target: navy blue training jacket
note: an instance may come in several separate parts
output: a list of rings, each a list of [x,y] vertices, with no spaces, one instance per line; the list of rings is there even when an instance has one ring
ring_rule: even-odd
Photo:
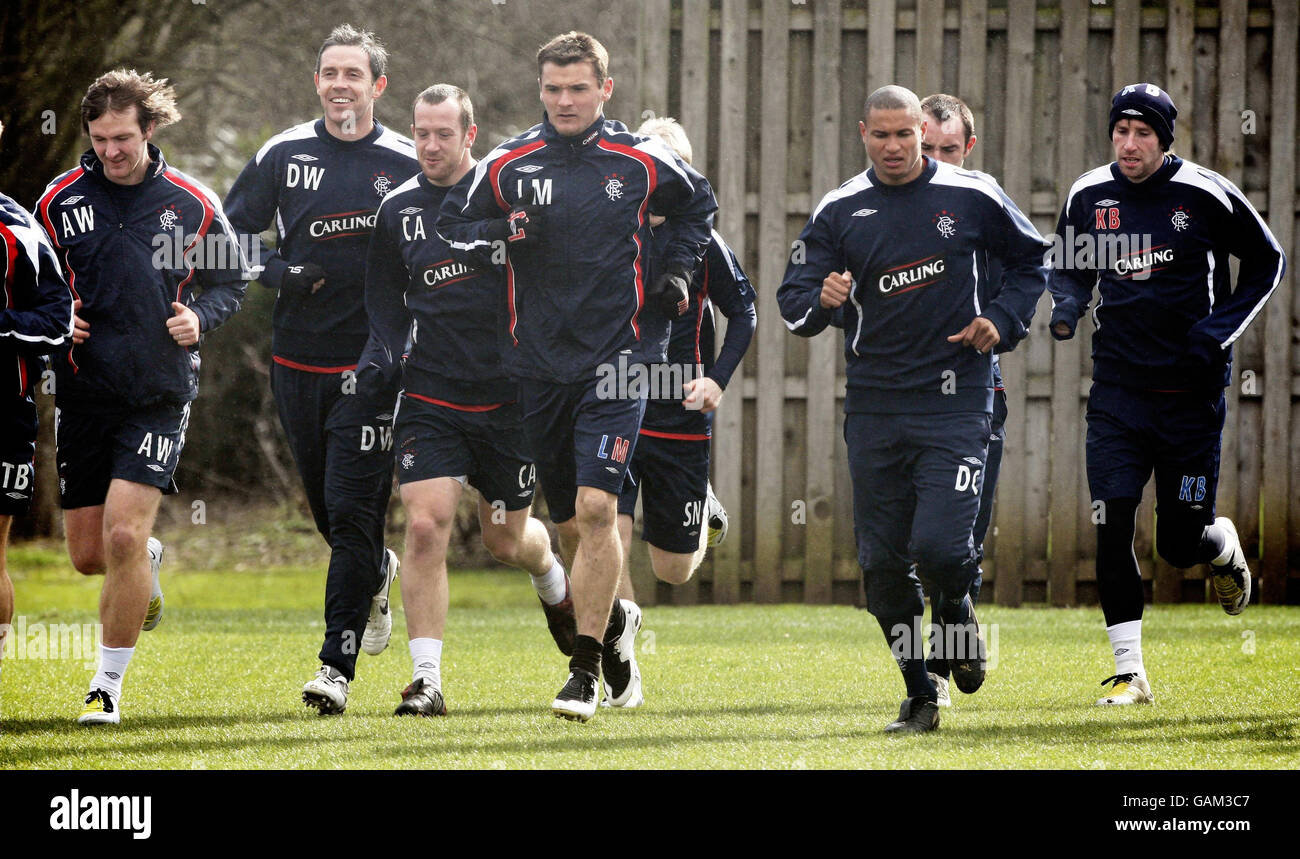
[[[593,379],[600,364],[612,363],[621,351],[638,349],[645,296],[650,235],[649,211],[674,219],[674,240],[665,250],[663,265],[678,272],[693,272],[707,244],[716,201],[706,181],[657,139],[631,133],[621,123],[600,118],[581,134],[564,138],[546,119],[523,134],[502,143],[477,164],[470,183],[457,186],[445,200],[437,226],[458,260],[475,266],[504,265],[506,281],[508,337],[505,362],[511,376],[564,383]],[[514,205],[543,205],[544,237],[538,246],[494,248],[491,236]]]
[[[171,302],[185,303],[197,314],[202,332],[211,332],[238,310],[250,276],[246,261],[216,194],[193,178],[167,165],[156,146],[147,146],[151,164],[143,181],[135,186],[118,186],[103,176],[102,165],[92,149],[82,155],[79,166],[56,177],[41,196],[35,213],[60,259],[72,295],[83,302],[78,314],[90,324],[90,339],[55,356],[59,408],[134,408],[190,402],[198,393],[199,346],[182,347],[173,340],[165,324],[173,315]]]
[[[899,186],[877,183],[873,167],[824,196],[795,244],[777,299],[788,328],[800,336],[815,336],[835,319],[844,327],[847,378],[845,411],[884,413],[992,412],[992,356],[946,340],[980,315],[994,323],[1001,339],[995,351],[1008,351],[1024,338],[1047,277],[1043,257],[1048,244],[991,177],[924,157],[922,173],[916,180]],[[828,273],[848,270],[853,280],[850,295],[838,314],[820,306],[821,283]],[[987,258],[996,256],[1002,263],[1001,284],[990,281]]]
[[[371,332],[358,375],[369,384],[367,367],[378,371],[378,384],[396,384],[399,371],[406,393],[459,405],[486,405],[515,401],[516,389],[500,362],[504,333],[504,282],[495,268],[477,269],[456,260],[434,228],[442,202],[449,192],[418,173],[389,194],[380,205],[366,264],[366,305]],[[401,358],[409,336],[411,347],[403,370]]]
[[[24,396],[34,382],[37,357],[50,353],[72,340],[72,297],[47,237],[29,213],[6,195],[0,193],[0,280],[3,284],[4,303],[0,310],[0,389],[4,396]]]
[[[1074,182],[1060,216],[1057,233],[1064,241],[1048,283],[1054,299],[1051,323],[1066,322],[1071,337],[1079,319],[1091,304],[1094,288],[1101,298],[1092,312],[1096,329],[1093,339],[1093,380],[1153,390],[1183,390],[1225,386],[1229,381],[1232,345],[1261,310],[1284,276],[1286,258],[1269,229],[1239,189],[1219,174],[1170,154],[1163,165],[1143,182],[1131,183],[1113,163],[1091,170]],[[1232,289],[1228,255],[1240,258],[1237,288]]]
[[[412,141],[376,123],[370,134],[356,141],[343,141],[329,134],[322,118],[293,127],[270,138],[243,170],[225,199],[230,219],[239,231],[258,235],[274,222],[278,245],[274,251],[260,246],[261,283],[279,291],[288,266],[314,262],[326,271],[325,285],[315,294],[279,292],[273,313],[273,355],[317,366],[355,365],[367,340],[368,328],[364,305],[364,263],[377,209],[385,195],[419,171]]]

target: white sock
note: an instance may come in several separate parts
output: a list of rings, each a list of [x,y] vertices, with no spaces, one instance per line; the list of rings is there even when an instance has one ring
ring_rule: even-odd
[[[541,576],[530,576],[533,586],[541,599],[549,605],[556,605],[564,601],[568,591],[565,572],[557,556],[548,572]]]
[[[423,678],[440,691],[441,687],[440,664],[443,643],[440,639],[426,638],[414,638],[409,641],[409,648],[413,666],[412,682]]]
[[[1116,674],[1134,673],[1145,677],[1141,648],[1141,619],[1112,625],[1106,628],[1113,652]]]
[[[89,690],[100,689],[108,691],[113,695],[115,700],[120,699],[124,675],[134,652],[134,647],[113,648],[101,645],[99,666],[90,684]]]

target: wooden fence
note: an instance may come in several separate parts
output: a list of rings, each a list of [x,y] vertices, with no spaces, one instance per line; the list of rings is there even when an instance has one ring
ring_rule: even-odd
[[[633,557],[633,580],[643,601],[857,602],[859,587],[841,409],[844,386],[842,341],[831,333],[806,341],[787,334],[775,301],[788,249],[819,197],[867,165],[855,124],[867,93],[887,83],[960,95],[973,108],[979,141],[967,165],[993,173],[1044,235],[1050,233],[1073,178],[1112,157],[1105,131],[1110,96],[1122,85],[1147,80],[1167,88],[1180,110],[1175,151],[1236,181],[1260,211],[1292,262],[1296,261],[1297,41],[1299,26],[1296,0],[1145,1],[1135,0],[872,0],[858,3],[835,0],[646,0],[637,22],[637,67],[631,76],[637,112],[676,115],[691,135],[697,166],[714,182],[721,206],[717,227],[738,252],[758,291],[759,327],[742,369],[733,379],[715,426],[713,486],[731,514],[731,533],[691,583],[675,588],[655,584],[642,548]],[[1095,603],[1094,543],[1083,461],[1084,410],[1090,373],[1090,325],[1073,341],[1055,344],[1045,330],[1050,300],[1044,296],[1027,342],[1003,359],[1010,413],[993,533],[986,544],[986,593],[999,603]],[[1295,348],[1300,301],[1293,268],[1236,348],[1218,499],[1219,511],[1235,520],[1256,573],[1262,602],[1300,601],[1300,348]],[[1204,569],[1180,571],[1155,558],[1151,486],[1139,512],[1136,552],[1155,601],[1205,601]]]

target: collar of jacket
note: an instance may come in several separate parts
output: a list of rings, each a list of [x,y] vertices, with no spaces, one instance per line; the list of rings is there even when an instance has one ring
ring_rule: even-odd
[[[583,131],[576,135],[570,136],[561,135],[550,122],[548,115],[544,111],[542,137],[549,141],[567,143],[576,147],[583,148],[593,145],[601,138],[602,132],[608,123],[603,114],[599,115],[594,122]]]
[[[147,146],[147,151],[151,165],[144,178],[147,181],[160,175],[167,169],[167,165],[158,147],[150,142]],[[81,155],[80,164],[85,171],[104,181],[108,181],[104,175],[102,163],[96,154],[93,147]]]
[[[1164,186],[1182,166],[1182,158],[1172,153],[1166,153],[1164,161],[1161,166],[1142,182],[1135,183],[1128,179],[1121,171],[1117,162],[1111,162],[1111,175],[1119,183],[1132,191],[1140,193],[1153,191]]]

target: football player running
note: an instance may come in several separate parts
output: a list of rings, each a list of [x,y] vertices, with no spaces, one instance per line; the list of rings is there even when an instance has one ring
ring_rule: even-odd
[[[1225,411],[1224,387],[1231,383],[1232,347],[1280,283],[1287,265],[1281,247],[1242,191],[1222,176],[1172,153],[1177,109],[1167,93],[1150,82],[1123,87],[1112,99],[1108,130],[1116,160],[1083,174],[1072,185],[1059,218],[1057,234],[1087,241],[1094,252],[1080,255],[1073,246],[1058,257],[1049,282],[1054,301],[1050,328],[1055,339],[1069,339],[1097,291],[1092,348],[1093,376],[1086,417],[1087,475],[1097,523],[1096,578],[1116,672],[1101,683],[1109,689],[1096,703],[1107,706],[1153,703],[1154,696],[1142,654],[1143,583],[1133,549],[1136,511],[1145,485],[1154,473],[1156,492],[1156,550],[1173,566],[1183,568],[1209,563],[1214,591],[1226,613],[1238,616],[1251,601],[1251,576],[1234,522],[1214,514]],[[1235,290],[1232,284],[1229,256],[1241,260]]]
[[[472,102],[461,88],[440,83],[426,89],[415,99],[411,129],[421,172],[393,190],[381,203],[367,258],[366,301],[371,333],[358,373],[358,385],[389,391],[399,378],[403,389],[394,430],[398,480],[407,522],[401,586],[414,675],[395,714],[433,716],[447,713],[440,672],[448,602],[447,549],[459,501],[467,482],[479,491],[478,510],[483,544],[497,560],[528,572],[560,651],[571,656],[576,627],[567,574],[552,552],[544,523],[530,515],[536,473],[523,434],[516,386],[501,366],[501,340],[505,331],[505,282],[495,267],[477,268],[455,262],[434,226],[447,192],[477,164],[471,153],[477,134]]]
[[[364,263],[378,205],[387,193],[419,171],[412,142],[374,120],[374,103],[386,90],[387,51],[372,33],[341,24],[320,46],[314,79],[323,117],[283,131],[266,142],[238,177],[226,200],[231,220],[242,231],[258,234],[274,221],[278,243],[274,252],[262,248],[260,283],[278,291],[273,316],[271,383],[277,407],[318,530],[331,548],[325,588],[325,632],[317,674],[302,689],[303,701],[324,716],[344,712],[359,650],[375,656],[387,647],[391,634],[389,591],[399,569],[396,553],[384,546],[384,524],[392,483],[392,416],[397,390],[359,387],[354,373],[369,333],[364,300]]]

